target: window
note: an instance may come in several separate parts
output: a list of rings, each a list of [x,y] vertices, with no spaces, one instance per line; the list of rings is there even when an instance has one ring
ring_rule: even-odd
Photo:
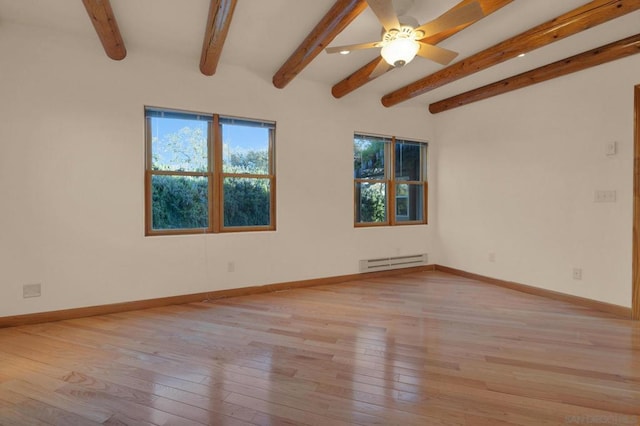
[[[355,222],[356,226],[415,224],[427,223],[427,157],[427,144],[423,142],[404,140],[393,137],[354,134],[354,166]]]
[[[275,191],[274,154],[275,123],[271,122],[227,117],[214,114],[200,114],[145,107],[146,127],[146,235],[154,235],[269,230],[275,229],[274,195]]]

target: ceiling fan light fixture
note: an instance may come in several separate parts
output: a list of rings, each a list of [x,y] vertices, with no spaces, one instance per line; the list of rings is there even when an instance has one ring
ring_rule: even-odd
[[[404,66],[413,60],[419,50],[419,43],[412,38],[406,37],[398,37],[386,44],[381,50],[381,55],[388,64],[397,67]]]

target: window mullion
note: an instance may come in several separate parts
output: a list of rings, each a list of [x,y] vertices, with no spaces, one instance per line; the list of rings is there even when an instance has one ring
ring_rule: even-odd
[[[145,121],[145,140],[146,146],[145,167],[148,171],[152,170],[152,135],[151,118],[146,116]]]
[[[275,176],[276,172],[275,165],[275,129],[272,127],[269,131],[268,152],[269,169],[270,189],[270,212],[269,210],[270,218],[270,225],[271,229],[275,229],[276,223],[276,187]]]
[[[145,235],[150,235],[152,231],[152,188],[151,181],[152,159],[152,138],[151,119],[147,116],[145,119],[145,154],[145,183],[144,187],[145,195]]]
[[[389,144],[389,150],[388,159],[389,157],[387,172],[388,172],[387,183],[388,187],[387,191],[388,197],[387,207],[388,211],[388,220],[390,225],[396,225],[396,200],[395,196],[396,192],[395,183],[395,149],[396,139],[394,135]]]
[[[269,174],[262,174],[240,173],[234,173],[222,172],[220,174],[223,179],[227,177],[243,178],[254,179],[269,179],[273,177],[273,175]]]
[[[210,134],[210,149],[212,153],[210,161],[210,185],[211,199],[209,208],[209,212],[211,220],[210,225],[210,232],[220,233],[223,210],[223,204],[222,200],[223,196],[221,173],[222,175],[222,136],[221,127],[218,114],[214,114]]]
[[[148,170],[146,170],[145,175],[145,231],[146,235],[150,235],[152,231],[152,194],[151,179],[152,173]]]
[[[269,171],[269,175],[274,176],[275,174],[275,151],[274,153],[275,145],[275,129],[271,128],[273,129],[269,129],[269,140],[268,151]]]
[[[276,194],[276,188],[275,175],[273,174],[269,176],[270,188],[270,203],[269,208],[270,208],[269,212],[270,216],[270,228],[275,230],[276,222],[276,208],[275,204]],[[272,168],[272,172],[274,171]]]
[[[428,182],[424,180],[423,185],[423,213],[424,219],[423,219],[425,224],[428,224]]]
[[[149,172],[153,175],[158,175],[158,176],[162,175],[173,176],[185,176],[200,177],[204,177],[208,176],[208,172],[194,172],[178,170],[150,170]]]

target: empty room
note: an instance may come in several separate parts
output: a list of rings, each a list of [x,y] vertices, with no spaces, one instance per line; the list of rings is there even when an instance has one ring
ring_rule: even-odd
[[[640,0],[0,0],[0,425],[503,425],[640,424]]]

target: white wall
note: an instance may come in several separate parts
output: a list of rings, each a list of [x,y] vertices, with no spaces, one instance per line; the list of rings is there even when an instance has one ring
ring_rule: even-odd
[[[199,74],[197,58],[152,56],[132,51],[123,62],[109,60],[94,39],[83,41],[39,29],[4,24],[0,28],[0,204],[0,316],[14,315],[312,278],[357,273],[359,258],[434,251],[430,225],[380,229],[353,229],[352,140],[354,130],[430,140],[432,135],[430,119],[423,108],[383,109],[377,98],[354,95],[338,102],[331,97],[329,87],[297,79],[284,90],[274,89],[268,76],[257,76],[245,70],[221,65],[213,78]],[[228,114],[277,121],[277,230],[273,232],[165,237],[144,237],[143,179],[144,175],[144,105]],[[30,283],[42,283],[42,297],[22,299],[22,285]],[[228,261],[235,261],[235,272],[227,272]]]
[[[438,263],[487,276],[526,284],[625,306],[631,306],[631,258],[633,139],[633,85],[640,83],[640,57],[634,56],[436,115],[436,143],[438,147],[436,213],[432,223],[436,224],[439,243]],[[617,203],[594,203],[595,190],[617,190]],[[617,140],[618,154],[610,157],[605,156],[605,143]],[[572,268],[583,268],[582,281],[572,280]],[[495,262],[489,262],[489,253],[495,253]]]
[[[123,62],[110,61],[93,40],[82,41],[38,29],[3,24],[0,28],[0,262],[0,316],[5,316],[354,273],[359,259],[387,255],[429,252],[431,262],[495,277],[630,307],[633,119],[633,85],[639,83],[640,56],[628,58],[430,117],[424,107],[381,108],[377,97],[355,93],[336,102],[326,86],[297,78],[284,90],[274,89],[268,76],[255,75],[246,70],[221,65],[213,78],[200,75],[195,58],[160,56],[131,51]],[[143,177],[144,173],[144,105],[220,113],[277,121],[277,232],[166,237],[144,237]],[[354,229],[352,222],[352,137],[354,130],[430,140],[430,225],[393,228]],[[617,203],[593,203],[595,189],[616,189]],[[40,298],[22,299],[22,284],[42,283],[43,293]],[[612,140],[618,141],[619,155],[606,158],[603,145]],[[583,268],[583,279],[575,282],[570,275],[574,267]],[[226,272],[228,261],[236,261],[235,273]],[[496,254],[496,262],[488,261],[490,251]]]

